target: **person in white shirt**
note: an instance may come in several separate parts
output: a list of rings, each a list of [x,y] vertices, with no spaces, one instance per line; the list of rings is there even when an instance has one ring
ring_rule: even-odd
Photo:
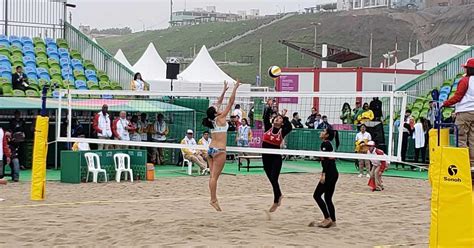
[[[425,138],[428,131],[428,124],[426,119],[420,116],[419,121],[419,122],[414,125],[413,138],[415,142],[415,157],[414,162],[418,164],[418,160],[421,150],[421,163],[425,164],[426,154],[426,142],[427,140]]]
[[[102,111],[96,114],[93,120],[93,128],[99,139],[110,139],[112,136],[111,121],[108,112],[108,107],[105,103],[102,107]],[[109,149],[112,147],[108,144],[98,144],[98,150]]]
[[[119,118],[115,119],[112,125],[112,129],[114,136],[116,140],[126,141],[130,141],[130,137],[129,130],[131,129],[130,122],[127,120],[125,111],[121,111],[120,114]],[[128,145],[118,145],[117,144],[116,149],[127,149]]]
[[[150,131],[152,135],[152,141],[155,142],[166,142],[167,137],[165,136],[168,134],[168,130],[166,122],[165,123],[163,114],[160,113],[156,115],[156,120],[153,125]],[[162,165],[164,164],[164,160],[163,149],[161,148],[154,148],[152,152],[152,162],[157,164]]]
[[[208,156],[207,151],[212,140],[209,136],[209,132],[204,130],[202,138],[198,141],[198,145],[202,145],[206,147],[207,149],[204,151],[202,151],[203,156],[204,160],[208,161],[207,160]]]
[[[237,127],[239,127],[242,121],[243,117],[243,111],[242,113],[240,104],[236,104],[235,107],[235,108],[232,115],[235,116],[236,116],[237,120]]]
[[[366,125],[362,124],[361,126],[360,124],[360,132],[358,133],[357,134],[355,139],[356,143],[356,152],[361,153],[367,153],[367,148],[366,146],[367,142],[372,140],[371,134],[366,131]],[[366,177],[370,178],[370,160],[359,160],[358,163],[359,170],[359,174],[358,177],[361,178],[366,173]],[[366,168],[366,172],[364,173],[364,167]]]
[[[200,167],[200,174],[203,175],[209,173],[209,169],[207,167],[207,163],[204,159],[200,150],[195,150],[192,148],[183,148],[182,151],[184,158],[196,164]],[[193,130],[189,129],[186,134],[184,138],[181,142],[181,144],[185,144],[191,146],[196,146],[197,144],[193,136],[194,136]]]

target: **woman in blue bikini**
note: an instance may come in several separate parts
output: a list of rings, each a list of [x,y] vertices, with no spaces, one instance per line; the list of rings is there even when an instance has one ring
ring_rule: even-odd
[[[234,104],[237,90],[240,85],[240,81],[237,81],[234,86],[230,99],[223,111],[220,110],[223,102],[224,96],[228,88],[227,82],[224,82],[224,88],[222,93],[218,99],[216,105],[208,108],[206,113],[207,117],[203,119],[202,124],[211,130],[212,140],[208,150],[210,173],[209,186],[211,197],[210,205],[216,209],[216,211],[222,211],[217,200],[217,181],[223,169],[226,159],[226,154],[227,134],[228,124],[226,118],[231,109]]]

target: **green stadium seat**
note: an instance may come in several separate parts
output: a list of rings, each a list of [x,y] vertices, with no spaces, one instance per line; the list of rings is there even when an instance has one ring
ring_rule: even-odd
[[[21,49],[17,47],[13,46],[10,48],[10,52],[12,56],[18,56],[22,57],[23,55],[23,53]]]
[[[37,62],[37,67],[42,68],[49,69],[49,65],[45,62]]]
[[[116,81],[112,81],[111,83],[110,81],[110,85],[113,89],[114,88],[118,86],[121,87],[121,85],[117,82]]]
[[[24,67],[24,66],[23,62],[21,62],[17,61],[19,62],[12,63],[12,72],[13,72],[15,68],[19,66]]]
[[[424,117],[422,118],[427,118],[428,114],[429,109],[428,111],[428,109],[423,109],[420,113],[419,118]]]
[[[9,79],[1,77],[0,80],[0,87],[3,87],[5,85],[11,85],[10,81],[9,80]]]
[[[26,96],[24,91],[15,89],[14,91],[13,89],[13,96],[18,97],[24,97]]]
[[[418,120],[420,115],[420,112],[417,110],[413,111],[412,110],[412,115],[411,116],[416,120]]]
[[[39,79],[38,82],[41,89],[46,85],[48,85],[49,87],[50,84],[51,83],[44,79]]]
[[[50,76],[59,75],[61,76],[61,70],[57,68],[50,68],[49,71]]]
[[[59,78],[55,78],[54,75],[50,82],[51,85],[55,85],[55,84],[59,87],[63,88],[63,82],[61,78],[57,79]]]
[[[0,48],[0,55],[4,55],[10,58],[10,50],[7,48]]]
[[[43,44],[45,43],[43,39],[40,37],[33,37],[33,39],[32,39],[35,46],[37,45],[35,44]]]
[[[118,85],[111,87],[113,91],[114,90],[123,90],[122,86]]]
[[[12,64],[17,63],[23,63],[23,57],[20,55],[12,55],[10,58],[10,60]]]
[[[64,39],[58,38],[56,41],[56,42],[58,46],[58,48],[64,48],[68,49],[69,47],[67,41]]]
[[[58,66],[56,67],[60,69],[60,67],[59,61],[57,61],[57,60],[53,58],[50,58],[46,61],[48,61],[48,65],[51,67],[53,67],[53,65]]]
[[[430,103],[431,102],[427,101],[423,104],[423,109],[427,108],[428,110],[430,107]]]
[[[104,74],[100,75],[98,79],[100,80],[98,81],[108,81],[106,82],[110,81],[108,76]]]
[[[424,102],[420,101],[419,102],[415,102],[414,106],[413,104],[413,109],[420,109],[421,110],[423,108]]]
[[[48,62],[47,57],[43,56],[39,56],[36,58],[36,62],[37,64],[41,63],[45,63],[47,64]]]
[[[11,85],[5,85],[3,86],[2,87],[2,95],[5,96],[13,96],[13,91]]]
[[[100,81],[99,84],[100,89],[103,90],[110,90],[112,89],[109,82],[107,81]]]
[[[100,90],[99,84],[96,82],[92,81],[88,81],[87,83],[87,87],[92,90]]]
[[[39,91],[32,89],[28,89],[25,91],[25,95],[28,97],[39,97],[41,96],[39,92]]]

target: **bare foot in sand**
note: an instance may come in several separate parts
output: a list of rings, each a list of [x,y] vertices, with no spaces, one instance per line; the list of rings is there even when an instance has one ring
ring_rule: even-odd
[[[269,212],[274,212],[278,209],[277,208],[281,206],[282,198],[283,200],[283,195],[281,196],[280,197],[278,201],[278,203],[274,203],[269,210]]]
[[[215,210],[221,212],[219,211],[223,211],[222,210],[219,205],[218,201],[217,200],[215,201],[211,201],[210,204]]]

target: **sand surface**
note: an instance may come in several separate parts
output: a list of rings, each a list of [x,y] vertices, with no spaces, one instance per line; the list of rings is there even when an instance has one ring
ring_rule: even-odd
[[[160,179],[153,182],[82,184],[78,185],[47,182],[47,199],[43,202],[33,202],[29,200],[30,183],[0,185],[0,198],[5,198],[0,203],[0,246],[94,246],[98,247],[119,246],[207,246],[211,247],[234,246],[249,246],[253,247],[272,246],[353,247],[371,247],[385,245],[392,247],[427,247],[429,231],[429,186],[428,181],[396,178],[385,178],[385,192],[370,192],[367,186],[367,180],[351,175],[340,175],[334,199],[339,226],[328,229],[307,226],[311,220],[319,220],[323,217],[312,198],[318,174],[286,174],[281,176],[282,191],[285,195],[282,207],[268,220],[264,211],[270,207],[272,200],[271,188],[265,176],[222,176],[219,183],[219,198],[224,212],[215,212],[208,203],[207,177],[187,177]]]

